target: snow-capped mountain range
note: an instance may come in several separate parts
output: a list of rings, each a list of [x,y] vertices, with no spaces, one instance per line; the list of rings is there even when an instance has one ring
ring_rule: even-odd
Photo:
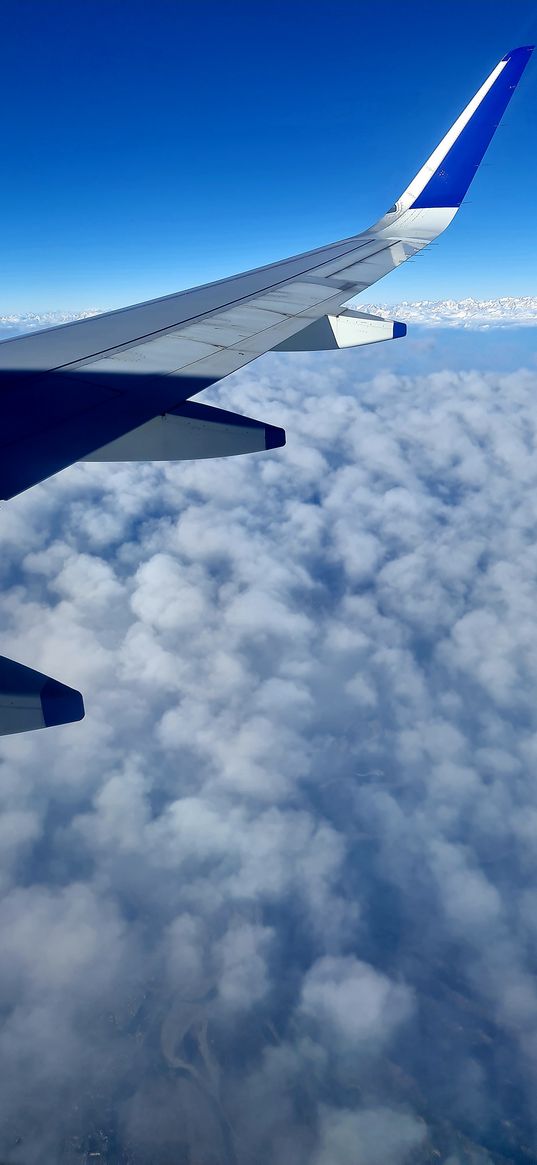
[[[413,301],[404,301],[394,304],[370,304],[356,302],[354,306],[359,310],[398,319],[416,325],[473,329],[513,326],[537,326],[537,296],[525,296],[480,300],[469,298],[463,300]],[[26,332],[66,323],[98,314],[101,309],[94,308],[83,311],[55,311],[39,313],[11,313],[0,316],[0,339]]]
[[[523,297],[503,297],[495,299],[481,300],[470,298],[462,300],[417,301],[411,302],[404,301],[391,305],[356,304],[358,309],[397,318],[405,322],[420,325],[444,327],[483,328],[502,326],[520,326],[537,325],[537,295]]]
[[[39,313],[12,313],[0,315],[0,339],[9,338],[18,334],[55,326],[90,317],[98,314],[104,309],[97,308],[81,311],[54,311]]]

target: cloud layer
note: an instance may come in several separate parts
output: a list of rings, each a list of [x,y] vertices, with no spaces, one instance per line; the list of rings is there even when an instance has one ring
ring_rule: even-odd
[[[533,1104],[537,1079],[536,661],[537,375],[524,369],[507,374],[448,371],[425,375],[363,370],[359,352],[344,356],[272,357],[230,379],[211,400],[286,427],[289,445],[271,454],[196,464],[74,467],[5,506],[0,513],[3,651],[83,689],[89,714],[83,724],[2,741],[0,1028],[0,1153],[11,1162],[74,1161],[90,1149],[115,1162],[247,1165],[400,1165],[408,1161],[529,1161],[537,1152]]]

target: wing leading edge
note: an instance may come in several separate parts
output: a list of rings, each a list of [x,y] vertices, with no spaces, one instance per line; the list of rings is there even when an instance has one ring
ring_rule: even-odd
[[[0,434],[0,497],[8,499],[80,459],[153,459],[188,455],[189,441],[194,456],[218,456],[279,446],[286,440],[282,430],[230,414],[218,417],[208,406],[188,404],[189,398],[266,352],[346,347],[405,335],[405,325],[344,310],[349,301],[423,249],[447,227],[456,214],[533,50],[524,45],[503,57],[389,212],[364,232],[286,260],[170,296],[0,343],[0,392],[2,427]]]

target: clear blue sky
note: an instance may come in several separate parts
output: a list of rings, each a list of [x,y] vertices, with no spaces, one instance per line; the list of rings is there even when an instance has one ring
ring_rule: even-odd
[[[447,3],[346,0],[246,0],[188,3],[176,0],[81,0],[20,0],[2,11],[3,165],[0,202],[3,238],[0,312],[116,306],[172,291],[279,258],[366,227],[390,205],[499,58],[514,45],[536,41],[537,19],[532,3],[453,0]],[[534,223],[537,180],[537,68],[531,63],[456,223],[437,248],[378,285],[368,297],[380,300],[536,293]]]

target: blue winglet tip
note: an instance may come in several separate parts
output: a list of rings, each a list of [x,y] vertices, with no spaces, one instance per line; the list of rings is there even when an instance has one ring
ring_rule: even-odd
[[[286,445],[286,435],[285,430],[279,427],[270,425],[265,425],[265,449],[270,449],[282,447]]]
[[[533,46],[526,45],[513,49],[501,59],[502,68],[455,139],[440,163],[412,204],[413,209],[440,207],[458,208],[461,204],[473,178],[533,51]]]
[[[397,321],[393,321],[393,338],[401,338],[407,335],[407,325],[403,322]]]
[[[43,717],[46,727],[79,721],[83,719],[85,714],[84,702],[81,693],[64,685],[57,681],[50,679],[44,684],[40,694]]]
[[[529,57],[532,53],[534,51],[535,45],[526,45],[517,47],[505,54],[501,59],[503,61],[507,61],[518,55],[526,55]]]

